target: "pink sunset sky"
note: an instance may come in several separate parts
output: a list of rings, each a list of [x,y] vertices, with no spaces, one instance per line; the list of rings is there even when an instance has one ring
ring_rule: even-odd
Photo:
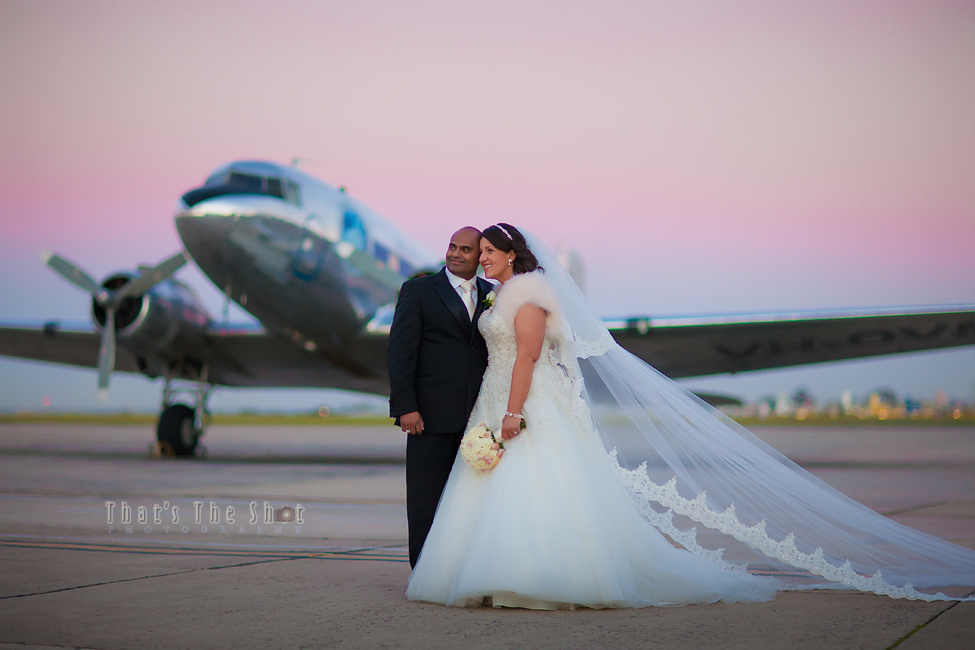
[[[0,5],[0,273],[0,318],[87,318],[87,298],[38,264],[37,253],[50,247],[99,275],[162,258],[180,248],[172,218],[178,197],[220,164],[237,158],[312,159],[305,171],[339,185],[438,252],[455,227],[507,221],[577,248],[587,264],[589,295],[601,315],[678,314],[975,303],[975,4],[963,2],[504,2],[5,2]],[[969,349],[890,362],[870,362],[726,381],[727,390],[749,396],[783,381],[811,383],[825,393],[846,381],[859,390],[926,377],[914,390],[932,394],[941,385],[970,400],[975,380],[975,354]],[[181,271],[219,309],[216,293],[196,270]],[[0,370],[3,383],[27,365],[3,361]]]

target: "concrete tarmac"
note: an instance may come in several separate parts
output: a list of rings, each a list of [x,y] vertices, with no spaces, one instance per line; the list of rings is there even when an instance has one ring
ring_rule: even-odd
[[[922,603],[848,591],[783,592],[771,603],[620,610],[543,612],[499,609],[456,609],[404,600],[408,574],[403,455],[406,437],[393,427],[214,427],[206,436],[206,459],[160,461],[145,454],[153,436],[152,427],[135,427],[4,424],[0,434],[0,649],[34,647],[125,648],[325,647],[330,648],[623,648],[915,648],[975,648],[975,603]],[[756,428],[758,435],[842,492],[903,523],[975,549],[975,428],[902,427],[820,428]],[[265,521],[265,503],[272,510],[289,505],[302,521]],[[130,508],[131,524],[122,523],[123,508]]]

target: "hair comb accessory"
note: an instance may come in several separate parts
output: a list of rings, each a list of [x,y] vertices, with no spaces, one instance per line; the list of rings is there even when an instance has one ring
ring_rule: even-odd
[[[513,241],[513,239],[511,235],[504,227],[499,224],[496,226],[506,235],[509,240],[509,241]]]

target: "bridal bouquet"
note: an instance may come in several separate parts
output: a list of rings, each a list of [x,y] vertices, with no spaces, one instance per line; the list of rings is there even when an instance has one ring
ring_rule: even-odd
[[[467,431],[462,439],[460,447],[461,454],[464,461],[474,469],[482,472],[494,468],[499,462],[504,452],[504,444],[497,441],[493,433],[487,428],[486,424],[482,423]]]

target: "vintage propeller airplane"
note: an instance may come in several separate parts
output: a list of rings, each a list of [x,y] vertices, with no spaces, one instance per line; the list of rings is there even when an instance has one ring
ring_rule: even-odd
[[[162,450],[178,455],[192,455],[205,428],[208,396],[212,386],[259,387],[330,387],[383,394],[389,391],[385,367],[386,342],[398,291],[403,281],[420,270],[438,271],[442,260],[345,192],[290,166],[260,161],[237,161],[219,167],[202,186],[184,193],[174,221],[186,251],[135,273],[114,273],[100,283],[74,263],[57,254],[44,252],[41,259],[53,270],[92,297],[92,327],[72,328],[56,323],[0,327],[0,355],[98,368],[98,393],[105,396],[113,370],[165,379],[157,437]],[[687,318],[632,318],[606,322],[619,343],[673,378],[746,371],[975,344],[975,306],[947,307]],[[225,294],[260,321],[260,327],[229,326],[212,318],[190,287],[173,276],[190,258]],[[178,382],[190,381],[190,391]]]

